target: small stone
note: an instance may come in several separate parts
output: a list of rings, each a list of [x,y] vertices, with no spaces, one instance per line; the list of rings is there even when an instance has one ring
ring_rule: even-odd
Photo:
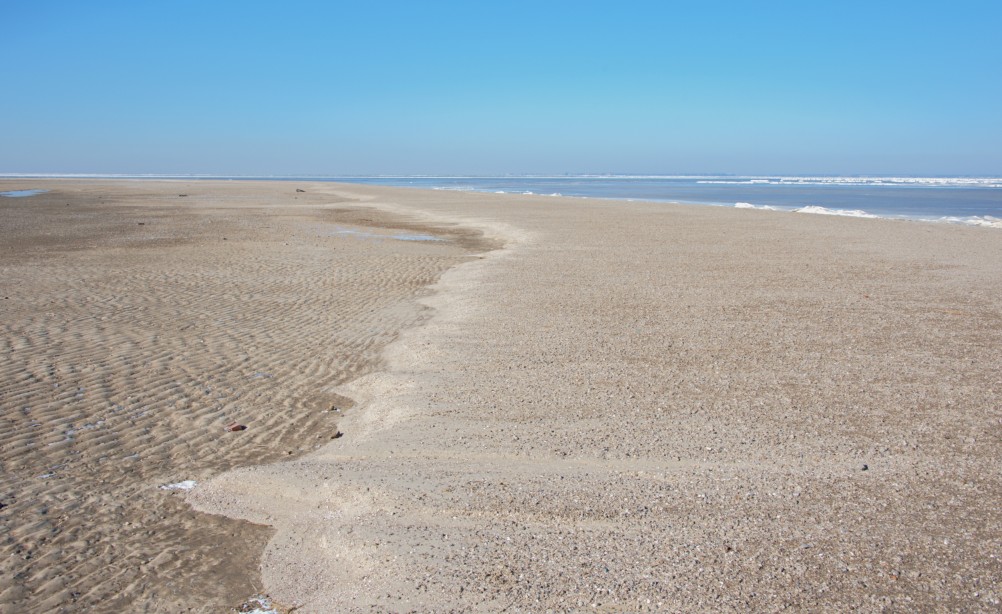
[[[246,426],[235,422],[229,423],[231,424],[226,425],[225,430],[229,432],[235,432],[245,430],[248,428]]]

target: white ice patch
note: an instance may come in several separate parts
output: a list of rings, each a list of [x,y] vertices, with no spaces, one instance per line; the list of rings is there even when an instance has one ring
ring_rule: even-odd
[[[187,480],[176,483],[163,485],[158,488],[165,490],[183,490],[185,491],[194,489],[197,485],[197,482],[193,480]]]

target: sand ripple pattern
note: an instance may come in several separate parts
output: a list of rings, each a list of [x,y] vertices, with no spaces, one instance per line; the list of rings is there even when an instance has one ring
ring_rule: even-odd
[[[193,512],[178,495],[158,487],[183,480],[202,480],[230,468],[297,456],[331,439],[351,402],[330,389],[374,367],[384,346],[427,314],[412,300],[445,269],[465,259],[469,250],[453,241],[419,243],[369,237],[393,233],[364,210],[339,207],[344,198],[296,193],[290,185],[244,190],[190,186],[152,184],[127,190],[66,182],[43,196],[0,203],[2,290],[0,336],[0,612],[83,611],[221,611],[261,589],[256,560],[272,532],[270,528]],[[247,425],[245,432],[225,432],[230,421]],[[355,235],[334,232],[345,227],[366,230]]]

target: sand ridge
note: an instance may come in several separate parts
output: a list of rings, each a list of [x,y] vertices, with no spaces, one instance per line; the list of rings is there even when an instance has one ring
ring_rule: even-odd
[[[476,233],[397,218],[366,208],[364,200],[330,186],[296,183],[73,181],[31,181],[49,192],[28,198],[0,200],[0,267],[3,273],[0,403],[2,410],[0,521],[3,529],[0,611],[223,611],[262,589],[257,560],[273,530],[191,511],[179,491],[160,490],[162,485],[205,479],[230,468],[296,457],[333,438],[353,402],[331,388],[376,366],[383,347],[428,313],[413,300],[444,270],[480,250]],[[225,432],[230,421],[248,426],[243,432]],[[403,240],[430,234],[437,240]]]
[[[435,315],[388,347],[383,367],[337,390],[362,402],[340,439],[294,462],[229,471],[188,494],[195,507],[276,527],[262,561],[262,577],[271,594],[306,611],[551,610],[667,611],[818,609],[955,609],[991,611],[999,606],[1000,494],[999,353],[1002,331],[1001,236],[991,230],[642,203],[351,188],[374,195],[369,203],[497,229],[507,248],[449,270],[424,300]],[[505,228],[525,229],[504,238]]]

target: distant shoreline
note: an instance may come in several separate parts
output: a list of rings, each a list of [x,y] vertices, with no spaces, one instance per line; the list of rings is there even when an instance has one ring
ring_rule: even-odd
[[[778,175],[767,176],[739,175],[566,175],[440,176],[406,175],[317,177],[301,176],[133,175],[78,175],[54,176],[37,174],[16,177],[25,180],[91,180],[110,179],[130,181],[253,181],[340,183],[448,191],[570,197],[741,208],[851,217],[876,218],[1002,228],[1002,177],[945,177]]]
[[[896,174],[853,175],[837,174],[714,174],[638,174],[630,173],[506,174],[376,174],[342,175],[285,174],[277,175],[239,175],[199,173],[34,173],[0,172],[0,179],[34,178],[57,179],[81,179],[85,178],[104,179],[192,179],[266,181],[304,180],[309,181],[349,181],[355,179],[558,179],[580,178],[613,179],[691,179],[714,178],[750,179],[829,180],[888,180],[906,182],[925,180],[969,180],[1002,183],[1002,175],[918,175]]]

